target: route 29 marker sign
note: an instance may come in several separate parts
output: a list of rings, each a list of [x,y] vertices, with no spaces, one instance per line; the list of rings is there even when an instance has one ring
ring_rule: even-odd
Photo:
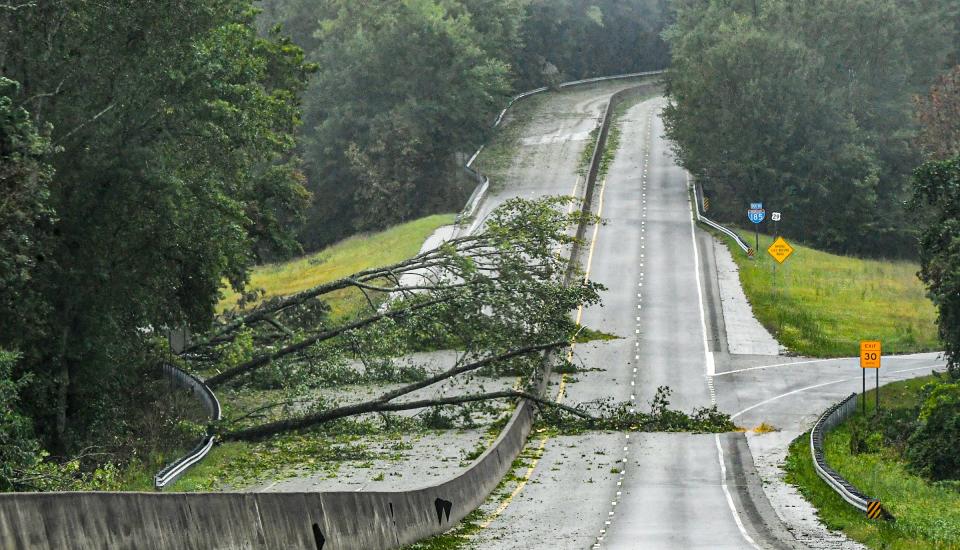
[[[794,252],[794,248],[786,241],[782,237],[778,237],[770,246],[767,250],[770,255],[779,263],[781,264]]]

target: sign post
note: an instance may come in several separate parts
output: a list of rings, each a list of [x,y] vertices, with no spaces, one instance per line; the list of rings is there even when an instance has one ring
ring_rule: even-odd
[[[794,248],[786,241],[781,237],[778,236],[774,242],[767,249],[768,253],[776,262],[773,266],[773,282],[775,288],[776,286],[776,268],[777,264],[783,264],[790,255],[794,252]]]
[[[765,219],[765,211],[761,202],[756,203],[751,203],[747,213],[748,219],[755,224],[755,231],[756,245],[755,250],[759,250],[759,224]]]
[[[861,341],[860,346],[860,365],[862,370],[863,388],[863,412],[866,413],[866,396],[865,375],[866,369],[875,369],[876,376],[875,397],[875,412],[879,412],[879,371],[881,364],[881,351],[882,347],[880,341]]]

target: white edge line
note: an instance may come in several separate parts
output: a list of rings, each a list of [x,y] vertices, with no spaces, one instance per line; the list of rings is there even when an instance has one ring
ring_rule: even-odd
[[[839,357],[833,358],[807,360],[781,363],[751,367],[723,372],[715,373],[714,376],[721,376],[771,368],[786,367],[796,365],[835,361],[851,360],[856,361],[858,357]],[[935,355],[943,352],[926,352],[920,354],[898,355],[893,355],[881,356],[885,360],[910,359],[916,359],[918,355]]]
[[[857,377],[852,377],[839,380],[832,381],[809,386],[795,390],[773,397],[755,404],[740,411],[731,416],[731,420],[738,417],[747,412],[754,409],[785,397],[813,389],[844,382],[855,381]],[[938,364],[893,371],[888,374],[881,375],[888,378],[893,375],[906,372],[929,369],[933,369],[944,366],[941,364]]]
[[[695,274],[697,290],[699,299],[698,303],[700,315],[701,326],[703,334],[703,343],[706,362],[706,376],[711,377],[715,375],[715,363],[713,354],[709,349],[708,338],[703,301],[703,293],[700,278],[701,274],[698,249],[697,247],[695,225],[692,215],[690,218],[691,236],[693,247],[695,266]],[[690,185],[690,174],[686,174],[688,189]]]
[[[715,434],[715,440],[718,453],[718,459],[720,467],[721,477],[721,485],[734,520],[742,536],[751,546],[757,550],[761,550],[760,548],[747,532],[740,518],[727,485],[726,478],[726,469],[724,461],[724,455],[720,441],[719,434]]]
[[[766,369],[804,364],[808,364],[832,361],[840,361],[846,359],[858,359],[853,357],[851,358],[836,358],[820,359],[781,363],[751,367],[716,373],[715,376],[720,376]]]

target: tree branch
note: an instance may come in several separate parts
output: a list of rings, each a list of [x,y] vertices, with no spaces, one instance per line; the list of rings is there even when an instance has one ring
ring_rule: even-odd
[[[276,298],[256,308],[252,312],[233,320],[218,328],[211,337],[190,347],[186,351],[192,351],[205,344],[216,343],[226,340],[223,336],[245,325],[249,325],[264,320],[267,315],[275,314],[287,308],[301,304],[312,298],[380,278],[386,278],[390,276],[397,278],[397,274],[447,264],[436,260],[441,256],[437,248],[410,259],[389,266],[373,268],[355,273],[347,277],[319,285],[292,295]]]
[[[393,310],[372,316],[322,332],[268,354],[262,355],[254,358],[233,368],[218,374],[206,380],[206,384],[211,387],[215,387],[221,385],[225,382],[240,375],[254,370],[284,356],[301,351],[319,342],[333,338],[342,334],[377,322],[384,319],[400,317],[411,312],[444,302],[447,299],[436,299],[418,303],[409,307],[397,310]]]
[[[494,356],[487,357],[481,360],[455,367],[433,376],[381,395],[376,401],[381,402],[387,402],[401,396],[464,373],[480,369],[493,363],[556,348],[569,345],[569,341],[559,341],[546,344],[530,346],[514,350],[510,352]]]
[[[557,408],[591,421],[598,421],[599,419],[577,408],[541,398],[527,392],[512,390],[456,396],[397,403],[370,401],[336,408],[312,415],[266,424],[245,429],[227,432],[220,436],[225,440],[256,440],[279,433],[305,428],[342,418],[368,413],[381,412],[390,412],[417,409],[435,406],[462,404],[473,402],[509,398],[524,398],[546,407]]]
[[[116,106],[116,103],[112,103],[106,107],[91,118],[83,122],[56,140],[53,144],[59,144],[84,127],[88,124],[94,122],[111,110]]]

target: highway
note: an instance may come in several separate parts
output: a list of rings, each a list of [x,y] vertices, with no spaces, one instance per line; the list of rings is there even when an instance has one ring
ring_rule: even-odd
[[[775,342],[753,320],[745,300],[736,305],[722,286],[739,285],[735,275],[723,281],[722,267],[732,265],[727,249],[715,245],[713,237],[693,224],[687,173],[675,163],[659,115],[665,99],[657,97],[639,102],[618,119],[622,130],[620,147],[606,177],[599,181],[593,199],[594,211],[607,222],[587,230],[589,245],[581,259],[590,278],[606,285],[602,305],[583,310],[581,322],[589,328],[617,335],[617,340],[577,345],[574,356],[586,371],[554,380],[552,396],[570,404],[602,400],[629,402],[645,410],[659,385],[671,387],[671,407],[685,411],[714,404],[733,415],[736,424],[749,428],[765,422],[781,430],[770,434],[707,434],[595,433],[573,436],[531,436],[525,466],[514,472],[522,481],[484,504],[482,528],[474,541],[478,548],[804,548],[857,548],[817,527],[808,504],[776,479],[787,445],[811,425],[821,412],[852,391],[859,391],[859,369],[854,359],[818,360],[777,356]],[[535,108],[518,141],[517,153],[505,175],[496,179],[471,224],[481,224],[486,215],[509,198],[583,194],[584,182],[576,166],[611,93],[634,84],[630,82],[575,89],[549,96]],[[455,473],[458,455],[476,443],[467,434],[416,442],[400,471],[395,463],[357,471],[346,486],[343,474],[336,479],[294,478],[254,490],[291,491],[344,488],[359,490],[405,490]],[[885,358],[884,381],[923,374],[942,363],[935,354]],[[449,467],[438,469],[432,456],[450,456]],[[374,476],[384,470],[404,475]]]
[[[711,238],[693,228],[685,172],[674,163],[658,116],[663,99],[653,99],[632,107],[622,119],[621,146],[595,201],[606,225],[599,227],[589,263],[591,279],[607,284],[602,306],[585,310],[582,324],[621,336],[615,341],[578,347],[577,354],[588,367],[601,369],[578,375],[578,383],[565,385],[567,403],[609,397],[618,402],[630,400],[644,409],[659,385],[672,388],[671,406],[685,410],[712,404],[707,368],[706,312],[701,309],[703,288],[698,276],[702,269],[696,240]],[[604,547],[685,548],[754,548],[750,541],[766,528],[748,527],[730,508],[730,491],[748,494],[746,483],[735,484],[732,471],[724,478],[716,436],[681,434],[595,434],[549,440],[528,485],[483,533],[481,547],[510,548],[531,541],[544,541],[542,547],[583,548],[598,544]],[[592,466],[587,456],[612,457],[606,472]],[[585,471],[606,475],[585,484]],[[719,440],[721,449],[737,443],[726,435]],[[578,495],[575,507],[564,497],[573,491]],[[566,450],[580,449],[581,460]],[[758,513],[754,523],[763,523]]]
[[[528,445],[534,458],[515,474],[525,477],[505,503],[489,507],[475,546],[482,548],[706,548],[717,549],[802,548],[813,546],[803,536],[824,539],[824,548],[856,548],[815,530],[803,532],[792,525],[788,532],[783,520],[808,521],[785,507],[802,507],[803,502],[786,504],[777,494],[772,506],[762,482],[779,472],[769,457],[782,458],[790,441],[807,429],[821,412],[860,385],[855,359],[821,361],[765,355],[729,354],[713,237],[693,225],[687,173],[674,161],[659,115],[665,100],[657,97],[632,107],[622,118],[621,145],[607,175],[594,196],[595,211],[607,221],[591,237],[590,253],[584,259],[590,278],[607,285],[602,305],[583,311],[583,325],[620,336],[616,341],[578,345],[575,354],[588,371],[576,374],[577,383],[559,382],[556,394],[568,404],[607,398],[617,402],[631,401],[644,410],[659,385],[672,388],[671,406],[685,411],[715,403],[746,428],[765,422],[782,429],[766,437],[740,434],[606,433],[579,436],[533,437]],[[899,366],[882,372],[890,379],[925,374],[942,362],[933,354],[888,359],[886,364]],[[762,473],[754,466],[756,452],[765,466]],[[564,193],[554,182],[554,193]]]

